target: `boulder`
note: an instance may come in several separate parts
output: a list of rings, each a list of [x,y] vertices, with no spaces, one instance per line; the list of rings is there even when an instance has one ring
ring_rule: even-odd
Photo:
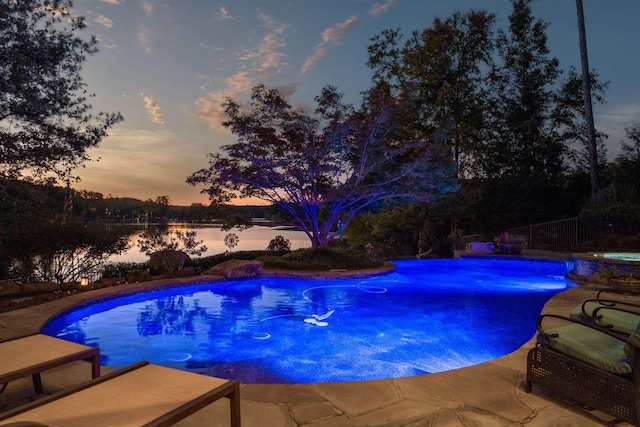
[[[252,277],[259,277],[262,273],[263,263],[259,261],[239,260],[230,260],[219,264],[211,268],[207,272],[208,275],[221,275],[227,278],[232,279]]]
[[[181,265],[183,269],[188,267],[193,266],[193,262],[187,253],[183,251],[171,250],[161,250],[150,255],[149,268],[151,275],[167,275],[172,277],[178,274]]]
[[[129,283],[143,282],[151,280],[151,274],[147,271],[143,271],[138,269],[134,269],[127,273],[126,278],[126,282]]]
[[[178,276],[179,277],[188,277],[196,275],[196,272],[194,267],[192,266],[188,266],[190,267],[185,267],[181,270],[179,271]]]
[[[20,294],[20,286],[12,282],[8,281],[3,281],[5,282],[0,282],[0,297],[5,296],[13,295],[17,295]]]

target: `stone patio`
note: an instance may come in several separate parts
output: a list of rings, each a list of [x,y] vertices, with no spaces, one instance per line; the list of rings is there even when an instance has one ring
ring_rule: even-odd
[[[246,384],[241,386],[242,424],[247,427],[256,426],[282,427],[405,426],[464,427],[470,426],[585,427],[607,425],[608,417],[600,413],[588,413],[549,398],[536,390],[529,394],[524,391],[527,352],[534,344],[533,338],[520,349],[504,357],[472,367],[420,376],[362,382],[279,385]],[[46,320],[67,307],[98,296],[106,296],[141,287],[168,286],[166,281],[102,289],[72,296],[38,306],[0,314],[0,341],[38,332]],[[44,387],[50,392],[90,379],[90,371],[83,362],[43,373]],[[558,294],[545,305],[543,312],[564,314],[584,299],[595,296],[597,289],[590,285],[581,285]],[[221,400],[177,424],[181,426],[229,426],[228,401]],[[32,382],[28,378],[10,383],[0,398],[0,412],[34,399]]]

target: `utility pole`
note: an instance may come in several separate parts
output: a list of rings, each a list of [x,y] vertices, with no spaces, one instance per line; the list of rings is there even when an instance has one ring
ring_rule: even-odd
[[[585,110],[585,117],[587,128],[590,170],[591,192],[592,200],[597,193],[600,186],[598,172],[597,148],[594,124],[591,91],[591,84],[586,41],[584,17],[582,0],[576,0],[577,11],[581,59],[583,82],[583,95]]]

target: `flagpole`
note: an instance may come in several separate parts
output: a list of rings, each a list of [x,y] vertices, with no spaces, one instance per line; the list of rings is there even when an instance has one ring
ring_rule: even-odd
[[[72,190],[71,191],[69,180],[67,180],[67,191],[65,197],[63,209],[63,221],[61,222],[65,223],[72,217],[73,213],[73,209]]]

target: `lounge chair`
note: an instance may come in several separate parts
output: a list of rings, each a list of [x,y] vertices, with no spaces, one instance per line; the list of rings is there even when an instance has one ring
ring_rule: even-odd
[[[531,392],[534,384],[572,401],[603,412],[634,425],[640,425],[640,333],[637,328],[627,337],[592,323],[587,324],[571,318],[557,315],[548,314],[539,316],[537,323],[538,334],[536,346],[528,352],[526,391]],[[545,330],[542,324],[545,320],[568,323]]]
[[[40,394],[44,392],[40,376],[41,372],[70,363],[81,360],[86,360],[91,362],[92,379],[100,376],[100,366],[99,349],[74,343],[40,334],[33,335],[7,341],[0,343],[0,382],[1,386],[0,393],[4,391],[9,381],[29,376],[32,376],[36,393]]]
[[[593,323],[619,333],[629,336],[633,331],[640,320],[640,305],[632,302],[608,299],[597,298],[587,300],[572,309],[568,316],[584,323]]]
[[[230,419],[232,427],[240,427],[240,409],[239,382],[206,376],[142,362],[136,364],[104,375],[79,386],[50,395],[9,411],[0,415],[0,426],[22,423],[39,423],[49,426],[82,427],[121,426],[167,426],[172,425],[219,399],[226,396],[230,401]]]

